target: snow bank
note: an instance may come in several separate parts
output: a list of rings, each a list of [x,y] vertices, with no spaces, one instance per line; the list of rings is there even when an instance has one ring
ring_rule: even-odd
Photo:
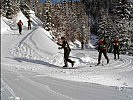
[[[27,21],[29,21],[27,19],[21,11],[20,11],[15,18],[12,19],[15,20],[16,20],[16,25],[20,19],[23,23],[23,27],[27,27],[28,25]]]
[[[1,16],[1,34],[11,34],[12,33],[13,34],[14,33],[13,30],[18,30],[18,28],[17,24],[20,19],[23,23],[23,29],[28,27],[28,21],[27,23],[28,20],[22,12],[21,11],[12,19],[8,19],[4,17]],[[30,10],[30,17],[32,21],[31,25],[32,27],[35,26],[42,26],[43,23],[41,21],[37,16],[36,18],[34,11]]]
[[[59,52],[58,47],[58,46],[55,42],[51,40],[51,36],[50,36],[49,32],[48,32],[42,28],[40,27],[34,31],[32,36],[31,36],[30,40],[34,46],[36,50],[36,51],[40,51],[38,53],[44,56],[49,55],[54,55],[58,53]]]
[[[28,26],[27,19],[23,14],[21,11],[12,19],[8,19],[4,17],[1,18],[1,30],[2,34],[5,33],[7,33],[8,31],[8,35],[9,34],[13,33],[12,34],[14,33],[13,30],[18,30],[18,28],[17,24],[20,19],[23,23],[23,27],[27,27]],[[5,31],[6,31],[7,32],[5,32]]]
[[[88,46],[88,48],[93,48],[94,50],[95,47],[95,45],[94,47],[92,43],[89,43]]]
[[[81,42],[77,40],[72,43],[71,41],[70,43],[70,47],[74,49],[81,48]],[[92,42],[88,43],[90,44],[84,44],[84,48],[87,48],[85,47],[90,48],[94,48],[96,47],[92,45],[96,43]],[[90,40],[92,41],[96,41],[96,39],[92,39],[94,40]]]
[[[5,17],[1,17],[1,34],[5,34],[10,32],[8,31],[11,31],[11,28],[9,26],[3,19],[7,19]]]
[[[30,10],[30,15],[29,13],[30,17],[30,18],[32,21],[31,25],[34,26],[42,26],[42,24],[41,20],[37,17],[35,15],[34,11]],[[17,14],[16,18],[12,19],[17,21],[16,22],[16,23],[20,20],[23,22],[23,26],[26,27],[28,26],[28,21],[27,23],[28,20],[21,11]]]
[[[1,100],[23,100],[19,97],[17,97],[12,88],[7,85],[9,84],[6,84],[3,80],[2,78],[1,81]],[[7,96],[7,94],[8,94],[8,95]]]
[[[42,26],[43,23],[42,22],[39,18],[35,16],[35,12],[31,10],[30,11],[30,18],[32,21],[32,25],[35,26]]]
[[[74,43],[70,42],[70,47],[73,48],[81,48],[81,44],[80,41],[76,40],[75,39]]]

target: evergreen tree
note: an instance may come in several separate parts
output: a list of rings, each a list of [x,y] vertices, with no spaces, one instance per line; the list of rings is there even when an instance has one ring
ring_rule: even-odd
[[[108,40],[110,40],[115,36],[119,36],[121,43],[120,45],[121,53],[128,53],[129,51],[130,45],[132,44],[133,22],[133,2],[132,2],[129,0],[95,0],[81,0],[83,1],[85,5],[88,10],[86,10],[90,13],[88,15],[92,16],[90,17],[93,22],[91,24],[91,32],[96,34],[98,35],[102,35],[108,38]],[[110,51],[112,51],[111,48]]]
[[[12,16],[15,16],[19,10],[19,1],[17,0],[2,0],[1,3],[1,12],[4,17],[5,15],[5,17],[10,19],[14,17]]]
[[[44,28],[48,31],[50,31],[52,27],[51,18],[52,17],[51,14],[51,10],[52,2],[50,0],[46,0],[44,12],[44,21],[43,19],[44,23]]]
[[[28,18],[29,16],[29,12],[30,8],[29,3],[27,0],[21,0],[20,3],[20,8],[24,15]]]
[[[10,0],[2,0],[2,15],[6,17],[7,18],[12,18],[13,14],[12,16],[13,11],[12,6],[12,1]]]
[[[131,36],[133,28],[131,24],[133,18],[132,11],[132,9],[131,11],[133,5],[132,4],[130,1],[126,0],[121,0],[121,1],[116,4],[118,5],[114,5],[114,10],[113,8],[114,15],[113,13],[112,19],[116,19],[114,20],[113,20],[115,24],[115,29],[116,27],[118,34],[119,32],[120,42],[121,43],[120,46],[121,53],[126,54],[124,53],[128,53],[129,48],[131,44]]]
[[[51,6],[50,8],[50,12],[49,12],[48,8],[48,3],[45,3],[43,9],[44,16],[43,20],[44,24],[44,27],[47,26],[46,23],[51,23],[47,25],[51,25],[52,29],[51,27],[52,35],[53,33],[56,37],[61,36],[65,36],[67,40],[73,41],[72,42],[76,40],[76,39],[81,40],[81,38],[84,38],[88,43],[89,38],[88,37],[89,30],[88,25],[88,17],[85,11],[85,9],[84,5],[80,2],[75,2],[69,1],[71,2],[62,1],[64,2],[58,2],[60,3]],[[82,9],[77,9],[80,8]],[[46,13],[47,10],[47,15]]]

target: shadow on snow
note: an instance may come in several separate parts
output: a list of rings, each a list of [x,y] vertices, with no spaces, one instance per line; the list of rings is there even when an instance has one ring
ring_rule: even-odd
[[[39,60],[31,59],[24,58],[20,57],[22,58],[14,57],[16,58],[5,57],[8,58],[15,60],[19,62],[24,62],[22,61],[27,62],[37,64],[43,65],[47,65],[49,67],[56,67],[61,68],[59,66],[52,64],[50,64],[50,63]]]

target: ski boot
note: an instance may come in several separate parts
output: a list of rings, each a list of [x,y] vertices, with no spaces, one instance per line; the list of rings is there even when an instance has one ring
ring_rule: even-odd
[[[75,62],[76,61],[74,61],[71,63],[73,68]]]

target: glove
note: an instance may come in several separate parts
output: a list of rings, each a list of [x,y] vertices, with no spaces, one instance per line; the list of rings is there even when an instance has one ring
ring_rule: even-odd
[[[58,47],[58,49],[61,49],[61,47]]]

